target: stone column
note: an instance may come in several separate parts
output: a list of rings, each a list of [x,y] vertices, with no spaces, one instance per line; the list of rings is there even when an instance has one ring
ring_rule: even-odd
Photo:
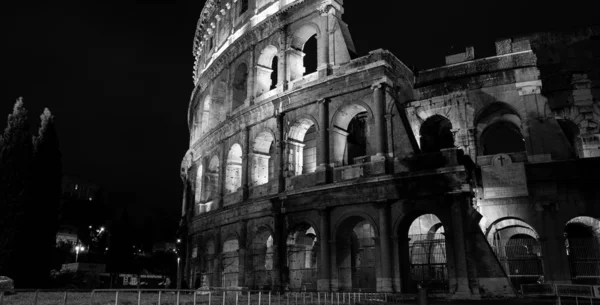
[[[317,172],[317,184],[323,184],[331,182],[330,175],[330,169],[329,165],[330,161],[329,152],[329,112],[328,106],[329,102],[328,99],[322,99],[316,102],[319,106],[319,127],[320,127],[318,144],[317,155]]]
[[[286,144],[284,138],[285,140],[285,132],[284,128],[285,126],[284,117],[284,113],[278,113],[277,116],[278,140],[277,138],[278,150],[278,193],[284,192],[285,188],[285,169],[286,161],[285,161],[287,157],[285,153],[285,148]]]
[[[329,232],[329,225],[330,221],[329,217],[329,212],[326,208],[319,211],[320,219],[319,227],[320,253],[320,261],[318,267],[318,284],[317,282],[318,291],[330,291],[330,281],[331,277],[330,272],[330,255]]]
[[[551,203],[544,205],[538,203],[536,208],[541,215],[544,238],[540,239],[542,249],[544,273],[545,281],[555,284],[570,284],[572,283],[568,257],[566,254],[566,250],[564,234],[564,226],[557,226],[556,223],[565,223],[557,221],[560,219],[556,203]]]
[[[241,176],[242,183],[243,201],[247,200],[249,197],[249,174],[251,166],[250,151],[251,151],[250,146],[250,128],[246,127],[243,132],[243,139],[244,143],[243,150],[244,148],[242,159],[242,178]]]
[[[392,271],[393,269],[391,257],[390,229],[390,219],[389,221],[390,214],[389,207],[386,202],[376,203],[376,208],[378,209],[380,238],[379,237],[380,245],[380,254],[381,278],[376,279],[378,280],[377,287],[379,292],[393,292],[392,281]]]
[[[327,76],[330,60],[329,56],[330,42],[330,35],[329,31],[330,25],[330,14],[329,9],[320,9],[321,17],[321,23],[322,27],[321,32],[317,37],[318,41],[318,63],[317,70],[319,74],[319,77],[323,77]]]
[[[451,201],[451,216],[452,222],[451,226],[453,242],[454,258],[455,272],[457,285],[456,290],[451,298],[460,299],[470,298],[472,294],[470,293],[466,260],[466,248],[464,236],[463,209],[465,209],[467,204],[468,204],[464,197],[460,195],[448,196]]]
[[[385,97],[386,95],[385,90],[386,84],[382,82],[372,84],[371,88],[373,91],[373,105],[374,125],[373,144],[375,152],[378,157],[384,157],[386,152],[385,147],[385,140],[386,136],[385,131],[385,120],[384,116],[385,112]]]

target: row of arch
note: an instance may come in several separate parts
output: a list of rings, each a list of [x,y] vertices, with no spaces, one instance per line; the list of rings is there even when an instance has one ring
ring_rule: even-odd
[[[522,121],[517,111],[507,104],[500,102],[496,102],[486,107],[475,116],[475,130],[478,136],[477,142],[477,150],[479,155],[493,155],[501,153],[507,153],[522,152],[526,151],[525,136],[522,130]],[[445,148],[450,148],[455,146],[455,131],[450,120],[442,115],[436,114],[427,118],[421,125],[419,130],[421,151],[426,153],[438,151]],[[569,153],[571,157],[583,156],[582,147],[582,143],[577,125],[571,121],[563,118],[556,120],[568,142],[569,148]]]
[[[554,253],[544,253],[543,249],[545,241],[531,225],[519,218],[507,217],[496,220],[488,226],[485,232],[487,239],[501,263],[505,271],[515,288],[520,289],[521,284],[527,284],[544,282],[546,273],[544,260],[558,256]],[[570,220],[565,224],[563,237],[547,237],[561,239],[561,246],[567,257],[572,284],[585,284],[596,285],[600,284],[600,220],[586,216],[578,216]]]
[[[333,141],[332,150],[332,162],[338,166],[342,166],[354,164],[357,158],[364,158],[368,153],[370,128],[369,123],[373,118],[368,105],[352,103],[341,107],[334,116],[330,137]],[[285,140],[287,173],[291,176],[300,175],[314,172],[317,167],[317,133],[319,129],[316,121],[313,117],[306,115],[297,119],[289,128]],[[249,187],[264,185],[274,178],[276,171],[276,142],[274,134],[271,130],[267,129],[259,133],[252,141],[248,155]],[[217,155],[213,155],[210,160],[205,160],[199,164],[196,179],[196,202],[208,202],[217,197],[219,188],[220,160]],[[236,143],[229,148],[225,162],[224,192],[229,193],[236,192],[242,185],[242,177],[243,171],[242,160],[244,153],[241,145]]]
[[[290,50],[284,53],[272,43],[266,46],[260,51],[254,68],[246,61],[238,62],[233,70],[230,83],[225,76],[215,80],[212,91],[199,103],[195,107],[193,132],[193,141],[198,139],[225,119],[227,112],[234,111],[245,104],[249,96],[258,97],[269,91],[274,90],[286,80],[292,81],[317,71],[318,61],[318,43],[317,38],[320,32],[317,24],[309,23],[295,31],[290,44]],[[282,63],[281,56],[286,56],[286,67]],[[230,107],[226,103],[230,98]]]
[[[277,252],[272,230],[264,227],[256,232],[245,251],[241,252],[237,236],[231,235],[223,242],[221,256],[216,254],[214,240],[209,240],[198,246],[195,275],[192,285],[196,288],[203,286],[215,286],[236,287],[241,284],[251,288],[262,289],[275,286],[280,271],[283,284],[294,290],[317,290],[318,269],[322,267],[319,261],[320,242],[315,225],[309,221],[296,223],[288,232],[285,242],[285,261],[278,265],[276,256]],[[448,292],[450,275],[447,263],[453,259],[447,256],[451,251],[446,241],[445,226],[435,214],[423,214],[413,220],[404,233],[408,236],[399,243],[399,260],[404,291],[413,291],[418,283],[427,282],[429,289],[444,292]],[[371,219],[358,216],[350,216],[340,222],[335,231],[335,272],[330,276],[336,280],[339,291],[376,291],[378,267],[385,268],[390,266],[378,266],[379,257],[378,230]],[[485,234],[514,288],[519,290],[521,284],[544,282],[545,261],[551,254],[544,258],[541,237],[528,223],[516,218],[504,218],[496,221],[485,230]],[[600,221],[596,218],[581,216],[572,219],[565,224],[564,249],[566,253],[573,284],[600,285]]]
[[[191,284],[195,288],[206,286],[236,287],[242,284],[253,289],[265,289],[277,284],[279,277],[292,290],[317,290],[318,269],[328,267],[320,265],[320,257],[321,242],[315,224],[300,221],[291,227],[285,239],[285,261],[278,265],[276,261],[277,250],[271,229],[262,227],[254,234],[247,247],[240,247],[237,235],[229,235],[223,242],[221,255],[216,255],[214,239],[209,239],[197,247],[193,280]],[[337,280],[339,291],[377,291],[378,268],[389,268],[389,266],[379,266],[379,256],[378,229],[371,219],[359,216],[349,216],[337,226],[335,236],[335,273],[331,277]],[[429,281],[431,288],[446,291],[448,287],[448,274],[444,228],[439,218],[432,214],[425,214],[414,219],[408,228],[408,236],[405,256],[411,264],[405,268],[406,278],[406,289],[413,290],[418,282]]]

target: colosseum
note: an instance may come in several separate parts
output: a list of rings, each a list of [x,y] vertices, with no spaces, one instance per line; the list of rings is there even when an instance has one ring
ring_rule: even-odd
[[[445,66],[413,72],[390,52],[381,49],[357,56],[347,24],[343,20],[343,0],[208,0],[201,13],[194,39],[194,87],[188,109],[190,144],[179,172],[184,182],[181,230],[185,254],[181,270],[188,288],[211,287],[304,291],[358,291],[414,293],[420,284],[433,293],[461,299],[514,296],[526,283],[600,285],[600,190],[595,172],[600,166],[600,30],[591,27],[563,33],[543,33],[495,41],[496,55],[479,59],[471,46],[462,53],[446,56]]]

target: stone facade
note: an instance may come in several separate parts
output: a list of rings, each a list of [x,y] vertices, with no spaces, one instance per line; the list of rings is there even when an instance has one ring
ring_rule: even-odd
[[[215,287],[333,291],[414,292],[418,283],[429,286],[431,292],[464,299],[514,295],[523,283],[600,283],[600,257],[580,254],[597,251],[600,230],[597,182],[590,170],[600,165],[599,111],[599,53],[597,28],[569,34],[547,34],[497,41],[497,56],[477,59],[475,49],[446,57],[447,65],[415,74],[392,54],[380,49],[355,59],[350,33],[342,19],[342,0],[209,0],[203,9],[194,42],[194,89],[189,106],[190,148],[182,161],[181,174],[184,185],[182,232],[185,242],[184,276],[191,287]]]

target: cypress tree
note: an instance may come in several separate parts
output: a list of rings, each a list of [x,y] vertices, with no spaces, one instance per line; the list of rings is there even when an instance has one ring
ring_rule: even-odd
[[[31,165],[33,149],[32,141],[27,120],[27,113],[22,98],[18,98],[13,108],[13,112],[8,117],[7,125],[0,139],[0,273],[15,278],[15,284],[18,285],[16,277],[20,267],[13,261],[18,258],[18,245],[27,241],[19,240],[25,227],[24,210],[29,197],[28,190],[31,180]]]
[[[43,286],[49,276],[51,267],[51,254],[56,245],[56,233],[58,229],[58,216],[60,203],[62,171],[61,155],[53,115],[46,107],[40,117],[40,125],[37,135],[33,137],[33,190],[31,206],[31,211],[27,218],[34,222],[39,229],[31,232],[30,238],[35,241],[34,245],[35,249],[27,249],[30,251],[34,251],[40,254],[31,266],[31,273],[35,274],[32,284],[38,287]]]

